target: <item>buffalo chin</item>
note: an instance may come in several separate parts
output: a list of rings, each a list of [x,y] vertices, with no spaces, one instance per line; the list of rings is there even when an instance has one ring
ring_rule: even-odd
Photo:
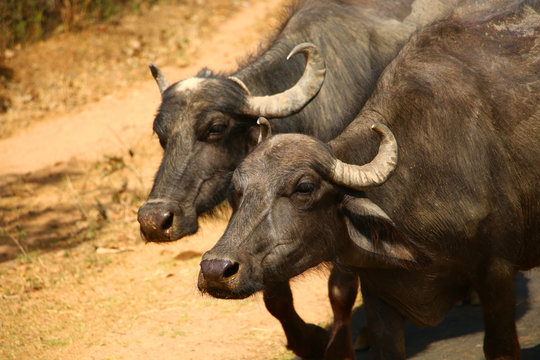
[[[254,294],[255,292],[256,291],[237,292],[233,292],[226,290],[210,288],[206,288],[208,289],[199,289],[203,294],[207,293],[208,294],[215,298],[226,299],[244,299]]]
[[[169,233],[169,236],[157,237],[156,236],[152,237],[148,237],[141,226],[140,231],[141,236],[146,242],[159,243],[167,243],[177,241],[185,237],[193,235],[197,233],[198,229],[198,224],[195,220],[195,225],[187,228],[183,226],[179,231],[175,231],[174,228],[170,230],[173,230],[172,234]]]
[[[179,240],[185,237],[193,235],[197,233],[199,228],[197,222],[195,222],[195,225],[191,227],[187,228],[182,228],[180,232],[178,233],[174,233],[172,237],[166,242],[170,242]]]
[[[205,280],[203,275],[199,272],[198,287],[199,291],[203,294],[208,294],[214,298],[227,299],[244,299],[250,296],[259,291],[263,290],[264,286],[251,283],[249,284],[239,285],[232,287],[223,284],[219,285],[215,285],[210,284]]]

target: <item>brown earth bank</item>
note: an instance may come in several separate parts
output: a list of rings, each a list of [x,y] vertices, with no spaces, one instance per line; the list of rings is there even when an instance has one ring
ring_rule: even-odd
[[[169,80],[179,80],[193,75],[204,66],[217,70],[232,69],[245,54],[256,50],[261,40],[270,33],[286,0],[229,1],[225,0],[188,0],[179,5],[161,2],[137,15],[126,16],[75,34],[63,34],[24,48],[10,50],[2,63],[0,96],[10,102],[0,118],[0,359],[293,359],[294,355],[285,349],[285,340],[279,323],[268,314],[259,295],[240,301],[215,300],[198,292],[196,282],[201,254],[215,243],[224,230],[230,211],[225,207],[218,218],[203,219],[200,233],[181,241],[164,245],[144,244],[139,237],[136,213],[148,193],[162,153],[151,129],[152,118],[159,103],[159,93],[146,65],[152,61],[160,66]],[[474,318],[477,325],[454,336],[441,331],[416,334],[412,329],[412,338],[431,339],[412,348],[414,358],[463,358],[457,349],[481,357],[481,321],[478,307],[448,318]],[[309,322],[325,325],[332,321],[326,287],[327,269],[318,269],[293,281],[297,311]],[[532,295],[525,318],[532,317],[528,327],[520,326],[526,356],[540,356],[539,303],[538,272],[532,272],[534,280],[527,282]],[[452,337],[458,344],[447,346],[446,337]],[[357,353],[359,358],[370,357],[365,353]]]

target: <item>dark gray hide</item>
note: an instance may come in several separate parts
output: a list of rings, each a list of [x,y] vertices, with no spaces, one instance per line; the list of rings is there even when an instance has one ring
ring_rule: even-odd
[[[354,269],[360,276],[373,353],[376,358],[400,359],[405,357],[403,327],[405,318],[420,326],[436,326],[471,286],[479,293],[483,310],[485,326],[484,351],[487,359],[519,359],[519,347],[514,320],[514,273],[540,265],[540,5],[535,1],[526,3],[508,2],[495,13],[479,13],[456,16],[428,27],[414,36],[385,71],[360,114],[342,134],[327,144],[305,135],[293,134],[277,135],[261,143],[234,172],[233,184],[238,194],[238,207],[220,241],[202,257],[199,287],[214,296],[228,298],[243,298],[276,282],[282,282],[324,261],[331,261]],[[369,163],[378,153],[380,139],[370,128],[373,123],[385,123],[394,135],[400,151],[393,175],[395,157],[381,173],[357,165]],[[336,157],[349,166],[342,173]],[[376,157],[376,164],[385,164],[384,158]]]
[[[197,77],[174,84],[167,88],[163,76],[156,77],[162,91],[162,103],[154,122],[154,129],[164,149],[164,156],[148,200],[140,209],[138,219],[141,225],[141,232],[147,241],[172,241],[196,232],[198,228],[198,216],[213,209],[226,198],[233,170],[257,142],[257,118],[269,114],[245,112],[247,96],[262,96],[276,94],[290,88],[297,82],[305,67],[302,56],[296,56],[287,61],[286,56],[298,43],[311,42],[317,46],[326,63],[326,76],[318,94],[305,106],[281,119],[272,121],[273,130],[278,133],[291,132],[308,134],[326,141],[338,135],[358,112],[371,92],[378,76],[416,28],[436,18],[461,1],[403,0],[338,1],[306,0],[295,5],[278,33],[265,51],[232,74],[213,74],[205,70]]]

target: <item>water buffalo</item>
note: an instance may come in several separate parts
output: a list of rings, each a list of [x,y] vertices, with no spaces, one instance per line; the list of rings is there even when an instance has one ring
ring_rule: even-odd
[[[445,14],[465,0],[305,0],[296,2],[267,48],[233,73],[215,74],[205,68],[197,76],[169,86],[162,73],[154,64],[150,67],[163,96],[153,127],[164,150],[164,155],[147,202],[140,208],[138,216],[142,236],[148,241],[158,242],[173,241],[198,231],[198,216],[211,211],[228,196],[233,170],[256,144],[258,134],[257,117],[281,118],[273,122],[274,131],[305,133],[326,141],[338,135],[358,112],[372,91],[379,75],[388,63],[392,60],[414,30]],[[318,327],[305,324],[294,311],[290,289],[287,282],[266,288],[264,298],[268,310],[282,322],[291,349],[300,356],[320,356],[325,346],[315,349],[312,345],[322,343],[327,334]],[[356,275],[335,273],[330,278],[330,294],[338,330],[340,319],[348,319],[352,302],[336,298],[340,294],[356,294],[358,284]],[[297,55],[286,61],[286,56],[296,45],[305,42],[315,44],[297,49],[306,55],[307,62]],[[330,115],[321,119],[320,114]]]
[[[226,198],[233,170],[256,143],[258,132],[256,121],[259,116],[281,119],[272,122],[274,132],[303,133],[327,141],[337,136],[356,115],[372,91],[379,75],[396,54],[416,28],[444,14],[462,1],[402,0],[366,0],[354,1],[332,0],[306,0],[297,2],[270,45],[249,63],[231,74],[215,74],[204,68],[197,76],[169,85],[157,66],[151,65],[151,69],[162,94],[162,101],[152,127],[165,151],[147,202],[141,208],[138,215],[142,234],[146,240],[156,242],[173,241],[196,232],[198,228],[198,216],[211,211]],[[299,44],[307,42],[314,44],[297,49],[291,55],[301,51],[306,55],[307,63],[297,55],[287,60],[287,55]],[[320,114],[332,114],[320,119]]]
[[[237,207],[224,234],[215,246],[202,257],[199,284],[200,290],[219,298],[244,298],[275,283],[281,283],[323,262],[331,262],[355,271],[360,277],[373,355],[378,359],[399,359],[405,357],[404,318],[419,326],[436,326],[470,287],[480,295],[485,327],[484,353],[487,359],[518,359],[520,350],[515,327],[514,274],[540,265],[540,6],[538,1],[508,2],[505,7],[485,13],[455,15],[417,32],[382,74],[372,95],[354,121],[336,138],[326,144],[315,138],[299,134],[279,134],[263,140],[235,171],[233,177]]]

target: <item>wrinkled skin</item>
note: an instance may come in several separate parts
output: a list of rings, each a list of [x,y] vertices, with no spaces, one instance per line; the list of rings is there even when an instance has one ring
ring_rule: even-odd
[[[485,327],[484,352],[486,359],[519,359],[519,346],[515,323],[514,275],[516,271],[540,266],[540,166],[540,84],[538,62],[540,51],[535,29],[540,21],[538,1],[532,7],[516,1],[477,20],[467,17],[447,20],[429,27],[417,34],[388,67],[361,113],[341,135],[327,144],[305,135],[293,134],[276,135],[262,142],[235,171],[232,181],[237,195],[237,208],[223,236],[214,247],[203,256],[199,281],[201,291],[223,298],[243,298],[272,284],[282,282],[324,262],[333,262],[359,273],[373,354],[376,359],[401,359],[405,357],[404,320],[423,326],[436,326],[471,287],[479,293]],[[335,157],[350,164],[362,165],[371,161],[377,152],[379,140],[369,127],[376,122],[383,122],[391,129],[399,145],[399,158],[394,174],[378,187],[361,191],[334,181]]]

